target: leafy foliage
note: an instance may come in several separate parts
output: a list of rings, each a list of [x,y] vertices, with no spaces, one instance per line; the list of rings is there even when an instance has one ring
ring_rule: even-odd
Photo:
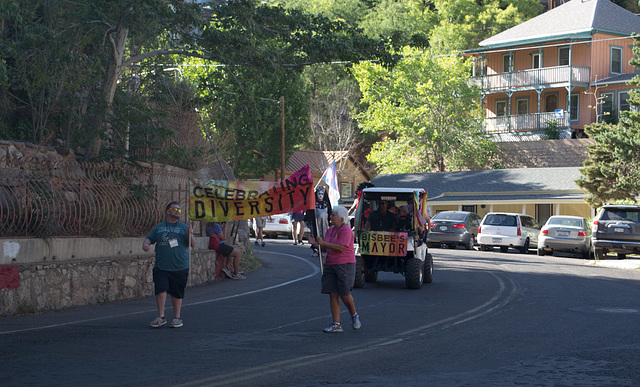
[[[582,175],[576,182],[588,195],[586,200],[591,206],[596,208],[614,200],[635,199],[640,193],[640,156],[639,152],[640,146],[640,131],[637,125],[632,127],[622,124],[615,125],[604,123],[595,123],[584,128],[587,135],[596,142],[589,146],[589,156],[581,170]]]
[[[635,202],[640,194],[640,110],[640,91],[636,88],[629,92],[630,97],[628,101],[635,109],[622,113],[622,119],[616,124],[606,123],[595,123],[585,127],[585,133],[596,142],[589,146],[589,156],[581,170],[582,176],[575,182],[588,194],[586,201],[593,207],[598,207],[609,202],[625,200]],[[637,59],[640,54],[640,39],[636,37],[633,45],[634,59],[630,62],[635,68],[640,68],[640,60]],[[640,79],[637,75],[629,84],[636,87],[640,85]]]
[[[468,83],[469,64],[457,56],[435,57],[428,51],[421,51],[407,48],[403,53],[404,58],[392,71],[375,64],[365,63],[354,67],[354,74],[360,85],[363,96],[362,102],[368,105],[367,110],[358,116],[364,131],[379,133],[383,139],[374,145],[368,160],[376,163],[380,173],[402,173],[484,168],[489,165],[496,148],[494,143],[482,136],[480,122],[479,91]]]

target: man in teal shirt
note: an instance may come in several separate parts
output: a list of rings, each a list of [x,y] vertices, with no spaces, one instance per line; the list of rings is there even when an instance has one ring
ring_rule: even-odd
[[[155,329],[167,323],[164,313],[167,292],[171,297],[174,315],[169,327],[178,328],[183,325],[180,313],[189,272],[189,254],[188,247],[190,242],[192,247],[196,247],[196,241],[192,233],[192,228],[179,220],[182,211],[179,203],[174,201],[168,204],[165,210],[166,214],[165,222],[157,224],[143,242],[142,248],[145,252],[150,250],[151,244],[155,244],[155,262],[153,270],[154,292],[156,297],[158,312],[158,317],[148,324]]]

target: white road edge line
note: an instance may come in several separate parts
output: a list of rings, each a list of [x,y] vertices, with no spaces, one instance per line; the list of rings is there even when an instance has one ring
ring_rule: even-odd
[[[235,298],[258,293],[274,289],[292,284],[312,277],[316,275],[320,272],[319,268],[311,262],[301,257],[289,254],[266,251],[263,253],[287,256],[297,259],[309,265],[313,270],[313,272],[305,276],[278,284],[259,289],[233,295],[206,300],[190,303],[184,303],[182,307],[198,305],[221,301]],[[156,308],[148,310],[140,311],[122,314],[106,316],[90,319],[71,321],[63,323],[15,330],[0,332],[0,336],[10,334],[32,331],[56,328],[59,327],[103,320],[154,312]]]

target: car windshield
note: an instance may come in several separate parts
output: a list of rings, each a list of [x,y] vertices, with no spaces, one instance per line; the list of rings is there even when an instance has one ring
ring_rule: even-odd
[[[499,214],[492,214],[488,215],[484,223],[485,225],[502,226],[510,226],[515,227],[517,224],[516,216],[511,215]]]
[[[638,210],[620,209],[606,209],[602,216],[600,220],[626,220],[636,222],[638,222],[640,218],[639,216],[640,214]]]
[[[573,227],[582,227],[582,222],[580,219],[566,218],[551,218],[548,223],[550,225],[570,226]]]
[[[431,219],[436,220],[447,220],[460,221],[464,221],[466,218],[467,214],[462,213],[442,212],[437,214]]]

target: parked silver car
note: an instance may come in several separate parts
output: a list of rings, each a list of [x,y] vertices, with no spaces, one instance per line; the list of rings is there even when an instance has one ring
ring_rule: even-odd
[[[427,236],[427,242],[429,247],[440,246],[446,246],[452,248],[456,248],[459,244],[468,250],[472,250],[476,242],[476,237],[478,233],[478,228],[482,219],[480,216],[473,212],[461,211],[444,211],[438,213],[431,218],[430,226],[430,230]]]
[[[538,255],[553,254],[554,251],[580,253],[584,259],[589,259],[591,252],[591,231],[587,219],[575,216],[563,216],[557,215],[549,218],[541,230],[538,241]]]
[[[501,252],[507,252],[510,247],[516,248],[523,254],[528,252],[530,246],[536,247],[538,242],[538,236],[540,231],[540,227],[534,217],[523,214],[511,213],[487,213],[483,219],[478,234],[478,241],[481,250],[491,251],[494,246],[499,246]]]
[[[263,229],[263,235],[266,237],[276,238],[279,236],[284,236],[289,239],[293,239],[292,233],[293,223],[291,214],[287,213],[281,214],[268,215],[265,226]],[[255,225],[253,219],[249,219],[250,236],[255,238]],[[306,237],[310,231],[309,228],[305,226],[305,232],[304,236]]]

